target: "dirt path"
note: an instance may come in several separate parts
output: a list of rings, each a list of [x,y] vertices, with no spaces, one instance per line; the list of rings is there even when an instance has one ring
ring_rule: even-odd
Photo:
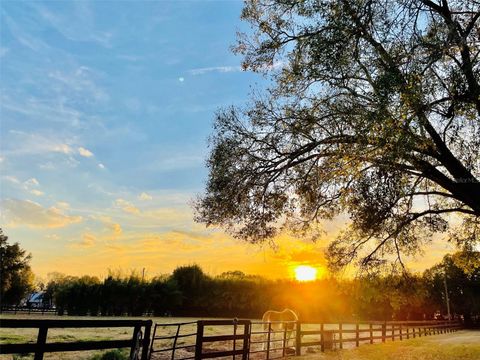
[[[480,330],[476,331],[466,330],[462,330],[454,333],[437,335],[425,338],[425,340],[433,343],[450,344],[480,344]]]
[[[295,357],[294,360],[480,360],[480,331],[463,330],[453,333],[435,335],[412,339],[407,340],[382,343],[378,343],[373,345],[365,344],[357,348],[344,350],[328,351],[324,353],[306,354],[300,357]]]

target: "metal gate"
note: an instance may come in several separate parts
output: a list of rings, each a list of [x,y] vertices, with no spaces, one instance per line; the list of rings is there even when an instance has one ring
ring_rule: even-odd
[[[235,359],[247,360],[249,356],[251,328],[251,320],[201,320],[193,322],[189,322],[168,324],[155,324],[154,330],[150,347],[149,358],[162,359],[181,360],[219,358],[229,357]]]

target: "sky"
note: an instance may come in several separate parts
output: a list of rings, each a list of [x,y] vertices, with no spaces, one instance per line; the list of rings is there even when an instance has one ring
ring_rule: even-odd
[[[260,75],[240,70],[241,58],[230,52],[238,31],[250,31],[239,19],[242,6],[241,1],[120,1],[72,1],[24,2],[3,0],[0,5],[0,176],[1,226],[12,242],[17,242],[32,255],[32,270],[42,278],[53,271],[69,274],[105,276],[109,270],[140,271],[144,268],[149,276],[171,272],[177,266],[197,263],[213,276],[232,269],[273,278],[292,276],[294,266],[301,264],[324,267],[323,249],[339,230],[341,224],[332,225],[328,237],[314,243],[282,234],[275,249],[246,244],[227,235],[220,229],[211,229],[193,222],[192,201],[203,190],[207,174],[205,164],[215,111],[221,107],[246,104],[252,89],[265,89],[268,80]],[[432,246],[424,258],[412,260],[413,268],[421,270],[439,260],[450,247],[442,242]]]

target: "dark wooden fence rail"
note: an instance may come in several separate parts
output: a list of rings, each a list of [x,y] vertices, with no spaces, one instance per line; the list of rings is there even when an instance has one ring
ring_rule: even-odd
[[[98,350],[118,348],[130,348],[130,359],[135,358],[140,346],[141,348],[141,360],[147,360],[148,350],[150,342],[150,333],[152,325],[152,320],[56,320],[22,319],[2,319],[0,322],[0,328],[39,328],[37,343],[7,344],[0,345],[0,354],[35,353],[34,360],[43,360],[44,353],[53,352],[61,352],[91,350]],[[108,327],[128,327],[133,328],[132,339],[118,340],[86,341],[46,343],[49,328],[106,328]],[[144,329],[143,340],[141,334],[142,327]]]

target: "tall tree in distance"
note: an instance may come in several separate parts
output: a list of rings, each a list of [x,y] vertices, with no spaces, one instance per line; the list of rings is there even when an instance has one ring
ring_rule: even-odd
[[[402,263],[402,254],[417,254],[434,233],[452,233],[451,237],[460,245],[470,249],[480,241],[480,78],[479,70],[480,38],[480,3],[475,0],[304,0],[248,0],[241,17],[250,23],[254,31],[252,35],[240,34],[236,51],[244,55],[243,68],[265,73],[275,83],[265,94],[255,95],[248,107],[222,109],[217,114],[208,162],[209,176],[206,191],[196,202],[196,219],[208,225],[220,225],[239,237],[255,244],[271,239],[280,231],[290,229],[306,232],[315,229],[321,220],[334,218],[340,214],[349,214],[350,220],[344,232],[329,245],[328,256],[333,268],[355,262],[365,268],[378,265],[393,257]]]
[[[18,243],[8,244],[8,237],[4,234],[2,229],[0,227],[0,271],[0,294],[1,304],[15,305],[20,303],[20,302],[27,294],[33,290],[33,279],[34,277],[29,264],[32,255],[27,254],[25,250],[21,249]]]

